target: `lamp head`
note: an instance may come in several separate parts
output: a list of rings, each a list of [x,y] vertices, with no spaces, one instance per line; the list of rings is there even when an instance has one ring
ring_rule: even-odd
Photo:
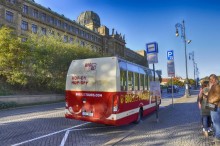
[[[179,36],[178,29],[176,29],[176,37],[178,37]]]
[[[192,40],[188,40],[187,43],[190,44]]]

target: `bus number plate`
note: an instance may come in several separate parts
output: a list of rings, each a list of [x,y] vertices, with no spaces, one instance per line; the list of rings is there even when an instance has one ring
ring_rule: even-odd
[[[82,112],[82,115],[85,116],[93,116],[93,113],[89,112]]]

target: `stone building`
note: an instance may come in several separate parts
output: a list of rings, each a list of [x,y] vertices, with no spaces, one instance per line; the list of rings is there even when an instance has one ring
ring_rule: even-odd
[[[65,17],[63,14],[59,14],[53,11],[52,10],[34,2],[34,0],[0,0],[0,26],[5,25],[9,27],[14,29],[17,34],[21,36],[25,41],[27,33],[31,32],[34,33],[41,33],[45,35],[49,34],[56,35],[63,37],[64,42],[73,43],[77,43],[81,46],[88,47],[94,51],[99,53],[103,55],[115,56],[119,56],[130,61],[146,66],[148,65],[146,58],[146,53],[141,54],[134,51],[126,47],[125,36],[112,29],[110,33],[109,28],[101,24],[99,16],[95,12],[91,11],[82,12],[78,17],[76,21]]]

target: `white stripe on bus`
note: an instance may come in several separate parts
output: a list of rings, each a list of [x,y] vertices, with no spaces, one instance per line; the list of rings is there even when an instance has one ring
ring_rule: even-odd
[[[130,110],[120,113],[116,114],[112,114],[106,119],[111,120],[118,120],[134,114],[138,113],[140,108],[141,107],[137,107],[137,108]],[[151,103],[153,104],[150,104],[143,106],[143,110],[144,110],[154,107],[156,103]]]

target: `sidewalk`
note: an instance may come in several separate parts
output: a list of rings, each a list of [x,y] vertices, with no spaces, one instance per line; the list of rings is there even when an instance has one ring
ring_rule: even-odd
[[[196,102],[197,98],[197,95],[193,95],[189,98],[181,97],[174,102],[174,106],[171,105],[166,108],[159,110],[159,123],[156,122],[156,115],[154,114],[149,117],[145,117],[141,123],[132,131],[128,131],[127,137],[114,145],[130,145],[135,146],[133,145],[144,146],[174,146],[207,146],[212,145],[212,137],[205,138],[202,133],[202,130],[200,122],[200,115],[198,107]]]

